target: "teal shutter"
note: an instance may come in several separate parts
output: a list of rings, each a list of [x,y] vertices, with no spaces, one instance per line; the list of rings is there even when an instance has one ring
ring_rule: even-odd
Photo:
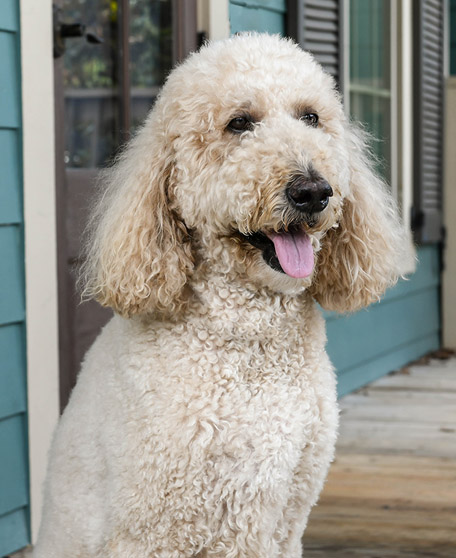
[[[443,148],[443,120],[444,52],[445,0],[418,0],[414,5],[414,93],[414,124],[415,128],[414,141],[414,203],[412,221],[416,241],[422,243],[434,243],[441,240],[443,231],[442,202],[443,166],[442,158]]]
[[[288,21],[288,34],[298,42],[304,50],[310,51],[327,72],[333,75],[342,91],[343,65],[343,0],[297,0],[289,2]]]
[[[29,541],[29,513],[26,377],[25,346],[25,310],[24,255],[22,197],[21,113],[19,21],[19,0],[3,0],[0,4],[0,219],[0,557],[26,546]]]

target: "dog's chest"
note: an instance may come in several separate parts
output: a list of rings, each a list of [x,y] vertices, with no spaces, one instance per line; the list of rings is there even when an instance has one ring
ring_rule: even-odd
[[[212,357],[207,355],[207,361],[195,363],[187,368],[188,376],[182,371],[179,379],[164,386],[154,402],[154,424],[168,433],[168,444],[174,448],[180,457],[186,456],[185,461],[194,464],[196,476],[215,493],[222,491],[232,494],[247,490],[254,492],[261,490],[269,497],[277,499],[279,494],[286,494],[306,452],[315,450],[326,436],[325,418],[321,416],[323,394],[319,385],[311,381],[312,371],[304,369],[300,375],[295,373],[302,363],[300,359],[290,359],[287,367],[287,354],[276,355],[274,366],[266,356],[238,355],[234,359],[232,351],[222,351]],[[279,363],[280,371],[275,367]]]
[[[303,451],[318,439],[322,426],[321,401],[325,397],[320,363],[323,352],[324,332],[309,332],[297,316],[280,316],[262,323],[258,322],[259,315],[254,313],[246,320],[229,321],[221,314],[208,325],[207,321],[194,320],[171,330],[161,330],[160,335],[163,351],[155,366],[161,365],[150,378],[151,399],[149,408],[167,432],[171,432],[176,444],[184,451],[193,453],[196,460],[199,454],[209,455],[219,467],[265,482],[270,479],[272,470],[280,477],[289,477],[298,464]]]
[[[189,491],[200,487],[209,496],[224,502],[242,496],[243,501],[261,494],[276,505],[283,506],[304,462],[312,469],[312,455],[324,451],[331,442],[336,421],[326,413],[327,402],[334,400],[334,381],[331,367],[324,351],[324,327],[317,317],[310,328],[306,327],[305,315],[269,315],[268,321],[255,312],[252,320],[229,321],[220,313],[218,321],[194,319],[178,325],[157,327],[148,333],[136,331],[134,345],[129,347],[119,380],[122,384],[122,403],[127,414],[129,450],[141,451],[142,478],[149,478],[160,484],[163,480],[160,471],[166,468],[168,478],[180,480],[183,475],[191,480]]]

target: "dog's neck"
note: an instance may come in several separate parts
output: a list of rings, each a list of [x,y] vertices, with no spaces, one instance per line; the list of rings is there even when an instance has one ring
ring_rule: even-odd
[[[203,234],[199,237],[195,232],[195,272],[190,282],[196,285],[206,282],[210,284],[220,284],[222,288],[230,284],[237,293],[251,293],[253,298],[261,298],[266,304],[270,296],[275,299],[277,295],[285,295],[284,300],[289,298],[294,299],[302,294],[312,283],[312,275],[305,279],[295,279],[273,269],[266,264],[260,251],[252,247],[241,246],[239,239],[235,236],[219,236],[212,234]]]
[[[215,264],[209,272],[207,268],[201,273],[196,273],[191,282],[192,292],[185,318],[188,321],[202,322],[207,324],[207,328],[227,337],[258,338],[265,338],[278,330],[285,331],[297,322],[304,323],[316,312],[311,296],[302,288],[298,294],[288,294],[278,293],[265,287],[261,287],[232,271],[221,273],[219,265]]]

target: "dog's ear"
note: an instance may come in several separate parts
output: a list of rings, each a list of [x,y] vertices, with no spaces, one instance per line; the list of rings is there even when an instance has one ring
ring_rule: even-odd
[[[123,316],[145,313],[176,313],[185,303],[185,286],[193,268],[190,237],[185,225],[178,217],[173,206],[173,184],[175,173],[171,144],[165,140],[165,131],[161,130],[160,122],[152,113],[145,125],[127,147],[112,168],[107,171],[102,179],[103,192],[95,206],[87,231],[80,281],[84,297],[96,298],[103,306],[109,306]]]
[[[343,202],[342,216],[338,227],[330,230],[321,241],[321,250],[318,255],[317,266],[314,283],[311,288],[313,295],[323,308],[342,312],[351,312],[377,301],[387,288],[395,283],[404,269],[405,262],[414,261],[413,248],[398,215],[397,208],[388,188],[373,170],[374,163],[368,151],[364,133],[352,125],[347,125],[345,132],[349,156],[350,190]]]

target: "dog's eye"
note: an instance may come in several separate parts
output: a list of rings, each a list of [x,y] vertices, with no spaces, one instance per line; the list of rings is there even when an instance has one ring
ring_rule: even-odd
[[[313,127],[317,127],[318,126],[319,118],[317,114],[309,112],[304,114],[300,116],[300,120],[301,120],[305,122],[309,125]]]
[[[226,128],[230,131],[234,133],[241,133],[247,131],[251,131],[253,128],[253,122],[249,117],[245,116],[234,117],[228,124]]]

